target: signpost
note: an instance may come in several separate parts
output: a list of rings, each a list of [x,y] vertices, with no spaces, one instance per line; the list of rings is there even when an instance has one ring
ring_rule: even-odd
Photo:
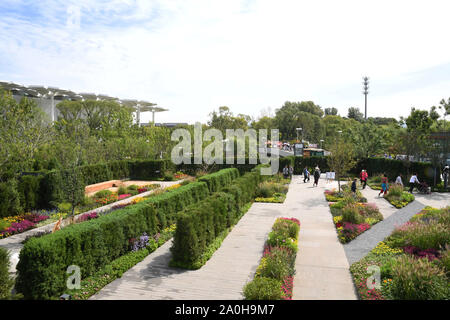
[[[294,146],[294,155],[297,156],[303,156],[303,144],[301,143],[296,143]]]

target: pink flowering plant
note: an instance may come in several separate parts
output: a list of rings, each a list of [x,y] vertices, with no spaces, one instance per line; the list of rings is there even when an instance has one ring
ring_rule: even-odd
[[[341,243],[347,243],[354,239],[362,233],[371,228],[371,226],[383,220],[383,217],[376,205],[372,203],[362,203],[356,202],[356,199],[347,196],[345,199],[329,206],[338,235],[338,237]]]

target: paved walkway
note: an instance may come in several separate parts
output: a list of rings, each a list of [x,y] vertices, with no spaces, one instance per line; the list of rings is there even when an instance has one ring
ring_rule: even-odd
[[[349,269],[349,265],[342,245],[339,241],[324,193],[325,189],[337,188],[337,182],[326,183],[323,174],[318,187],[312,187],[312,182],[304,184],[301,176],[295,176],[290,188],[286,202],[286,216],[293,216],[299,219],[301,223],[299,238],[299,249],[296,260],[296,274],[294,279],[293,300],[334,300],[338,299],[347,300],[356,300],[357,296]]]
[[[16,266],[19,260],[19,255],[21,250],[23,246],[22,242],[28,237],[36,234],[42,232],[47,232],[52,230],[57,222],[53,222],[44,226],[26,231],[22,233],[11,236],[0,240],[0,247],[6,248],[10,253],[10,260],[11,262],[9,272],[15,274],[16,270]],[[96,212],[98,213],[106,211],[110,209],[116,205],[129,203],[138,197],[148,196],[156,190],[151,190],[146,192],[103,206],[86,212],[81,213],[75,216],[75,219],[87,213]],[[167,187],[181,182],[182,180],[176,181],[157,181],[157,183],[161,185],[161,188],[165,188]],[[66,226],[69,222],[69,219],[64,219],[61,224],[62,227]]]
[[[164,300],[243,300],[242,290],[245,284],[252,279],[263,253],[263,247],[268,234],[276,218],[283,215],[282,205],[276,204],[254,203],[249,210],[240,220],[224,240],[221,246],[204,266],[197,270],[185,270],[167,266],[171,258],[170,248],[173,241],[169,241],[147,257],[141,262],[123,274],[121,278],[117,279],[106,286],[98,293],[90,298],[94,300],[107,299],[119,300],[140,299],[151,300],[155,299]]]
[[[393,214],[397,212],[399,209],[398,209],[388,202],[387,200],[380,196],[380,198],[378,195],[380,191],[372,189],[368,186],[367,185],[365,189],[359,189],[365,198],[367,198],[368,203],[372,203],[376,204],[385,219],[389,217]]]

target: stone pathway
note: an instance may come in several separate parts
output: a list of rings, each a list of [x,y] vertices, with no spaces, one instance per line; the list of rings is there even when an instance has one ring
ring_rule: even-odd
[[[263,247],[268,234],[276,218],[283,215],[282,205],[278,204],[254,203],[249,210],[240,220],[224,240],[221,246],[204,266],[197,270],[185,270],[167,266],[171,258],[170,248],[173,241],[169,241],[132,268],[123,274],[121,278],[117,279],[106,286],[98,293],[90,298],[93,300],[101,300],[105,299],[120,300],[138,299],[149,300],[157,299],[166,300],[243,300],[242,290],[245,284],[252,279],[263,253]]]
[[[296,274],[294,278],[293,300],[309,300],[356,300],[357,296],[349,269],[349,265],[342,245],[339,241],[324,193],[325,189],[337,188],[337,182],[326,183],[323,174],[318,187],[312,187],[312,182],[304,184],[301,176],[295,176],[290,188],[286,202],[286,209],[285,216],[293,216],[299,219],[301,223],[299,238],[299,248],[296,260]],[[290,193],[294,196],[289,197]]]
[[[9,272],[15,274],[16,270],[16,266],[19,260],[19,255],[21,250],[23,246],[22,242],[28,237],[36,234],[42,232],[47,232],[52,230],[57,222],[53,222],[44,226],[26,231],[22,233],[11,236],[0,240],[0,247],[6,248],[10,253],[10,260],[11,262]],[[105,206],[101,207],[85,212],[79,214],[75,216],[75,219],[87,213],[98,212],[96,213],[107,211],[112,207],[116,205],[129,203],[138,197],[148,196],[156,190],[151,190],[146,192],[109,204]],[[176,181],[157,181],[161,186],[162,189],[167,187],[181,182],[182,180]],[[69,223],[68,219],[62,220],[61,226],[63,227]]]

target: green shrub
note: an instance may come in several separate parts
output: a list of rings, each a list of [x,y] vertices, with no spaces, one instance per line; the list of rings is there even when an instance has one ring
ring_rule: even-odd
[[[281,219],[277,219],[272,228],[273,232],[279,233],[291,238],[296,239],[297,239],[298,234],[300,229],[299,225],[290,221]]]
[[[127,193],[127,188],[123,187],[125,186],[120,186],[118,189],[117,193],[118,195],[127,194],[128,192]]]
[[[12,287],[14,283],[13,279],[10,277],[9,272],[9,267],[10,263],[9,258],[9,254],[7,250],[1,247],[0,248],[0,300],[7,299],[11,298],[11,293]]]
[[[245,299],[248,300],[278,300],[282,299],[281,281],[276,280],[276,279],[260,277],[256,277],[254,280],[246,284],[243,291]]]
[[[136,185],[129,185],[127,188],[127,192],[133,191],[137,191],[139,187]]]
[[[212,193],[220,190],[225,186],[230,185],[231,181],[239,177],[239,171],[235,168],[228,168],[230,169],[225,169],[199,178],[198,181],[202,181],[206,183],[207,183],[209,191]]]
[[[350,204],[348,205],[342,209],[342,221],[349,222],[355,224],[359,224],[363,223],[365,219],[359,212],[359,211],[358,207],[354,204]]]
[[[41,203],[40,195],[39,191],[40,183],[43,178],[43,175],[25,175],[27,176],[22,176],[20,180],[19,179],[18,189],[20,196],[20,203],[24,210],[29,211],[40,207]]]
[[[105,189],[107,190],[102,190],[97,192],[97,193],[94,194],[94,198],[97,199],[99,199],[104,198],[113,194],[113,192],[109,190]]]
[[[291,250],[287,248],[274,247],[269,254],[265,255],[265,262],[262,267],[259,271],[261,277],[266,277],[276,279],[280,281],[284,279],[288,276],[293,275],[295,272],[294,266],[295,262],[295,251]]]
[[[411,245],[423,249],[434,249],[438,250],[450,242],[450,231],[449,226],[438,222],[425,223],[427,222],[422,221],[412,223],[405,227],[395,229],[387,241],[388,245],[392,247],[399,247]]]
[[[8,182],[0,183],[0,218],[3,217],[13,216],[21,213],[22,209],[20,202],[20,197],[19,193],[17,189],[17,180],[9,180]]]
[[[416,259],[408,255],[399,256],[397,263],[392,267],[393,283],[390,289],[390,293],[394,299],[417,300],[441,300],[450,298],[447,278],[441,269],[434,265],[426,259]]]
[[[70,203],[66,202],[62,202],[57,205],[58,211],[64,213],[69,213],[71,211],[72,205]]]

